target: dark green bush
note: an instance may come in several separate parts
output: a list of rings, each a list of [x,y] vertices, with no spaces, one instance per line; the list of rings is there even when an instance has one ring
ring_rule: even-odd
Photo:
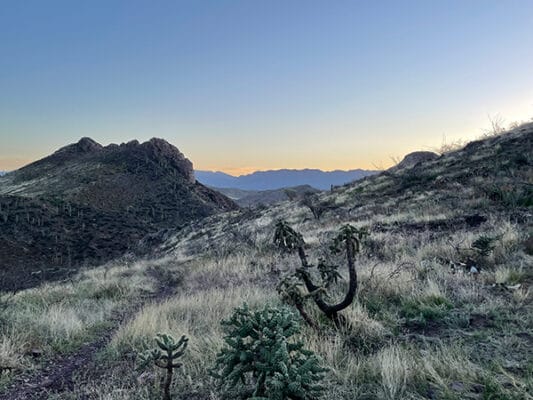
[[[429,321],[435,321],[443,319],[449,314],[449,310],[453,308],[452,302],[442,297],[433,296],[425,299],[414,299],[405,301],[402,305],[400,312],[401,316],[405,318],[408,325],[416,326],[425,327]]]
[[[217,379],[220,388],[228,394],[237,389],[241,398],[257,400],[282,400],[287,399],[310,400],[319,398],[324,389],[321,382],[327,369],[321,367],[318,359],[311,351],[303,349],[303,344],[291,338],[301,330],[297,316],[288,309],[265,306],[262,310],[253,311],[246,305],[236,309],[230,319],[221,322],[226,334],[225,339],[226,347],[218,354],[215,367],[211,371],[211,375]]]

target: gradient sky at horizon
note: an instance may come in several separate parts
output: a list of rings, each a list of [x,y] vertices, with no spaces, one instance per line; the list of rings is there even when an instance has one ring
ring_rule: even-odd
[[[400,157],[411,151],[438,147],[442,142],[476,138],[489,124],[488,115],[502,117],[508,122],[533,118],[533,1],[454,0],[446,1],[138,1],[30,1],[6,0],[0,4],[0,170],[13,170],[85,135],[103,144],[162,137],[177,146],[199,169],[219,170],[234,174],[266,169],[301,168],[341,169],[387,167],[393,157]]]

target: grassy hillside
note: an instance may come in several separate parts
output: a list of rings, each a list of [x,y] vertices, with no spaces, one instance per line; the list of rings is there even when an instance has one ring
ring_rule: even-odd
[[[322,317],[310,300],[304,307],[320,327],[318,331],[304,324],[300,339],[328,365],[326,399],[532,399],[533,383],[533,313],[531,284],[533,280],[532,218],[533,195],[533,125],[525,125],[508,133],[471,143],[462,149],[409,168],[392,170],[323,194],[316,201],[328,204],[328,209],[318,221],[306,206],[288,201],[267,209],[238,211],[216,215],[188,225],[160,247],[160,259],[130,266],[118,264],[83,274],[73,280],[1,297],[6,306],[1,311],[0,365],[10,365],[4,376],[6,398],[16,398],[17,388],[26,386],[13,380],[29,367],[47,371],[43,362],[30,356],[33,347],[42,349],[44,359],[59,360],[63,351],[76,352],[77,344],[109,318],[102,308],[123,309],[125,301],[167,282],[177,293],[163,299],[149,300],[123,320],[111,324],[110,340],[99,349],[98,355],[72,376],[69,385],[54,385],[54,399],[159,399],[161,371],[136,372],[136,354],[152,346],[155,333],[187,334],[191,342],[172,390],[177,399],[223,399],[207,372],[224,342],[220,322],[245,301],[251,307],[282,303],[275,289],[279,279],[299,265],[296,255],[283,255],[272,243],[275,222],[282,218],[303,235],[310,263],[327,256],[332,262],[343,262],[328,252],[329,244],[341,226],[348,223],[370,231],[356,260],[360,288],[355,301],[343,314],[347,322],[339,329]],[[51,304],[60,320],[79,320],[75,328],[44,335],[37,315],[43,311],[28,304]],[[75,305],[88,299],[93,303],[87,310]],[[336,294],[342,295],[346,280],[339,282]],[[19,316],[34,312],[22,321]]]
[[[308,185],[302,185],[300,186],[296,186],[273,190],[255,191],[247,191],[238,189],[226,188],[214,188],[212,189],[220,192],[236,202],[240,207],[258,207],[276,204],[289,199],[301,198],[308,194],[317,193],[321,191]]]

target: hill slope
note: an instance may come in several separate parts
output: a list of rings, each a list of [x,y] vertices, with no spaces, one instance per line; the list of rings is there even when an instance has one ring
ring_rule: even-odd
[[[285,202],[267,209],[241,211],[211,217],[199,224],[192,224],[168,241],[164,249],[176,260],[190,260],[182,295],[175,298],[171,304],[147,310],[123,328],[118,340],[146,340],[144,334],[136,333],[151,314],[161,312],[178,317],[149,329],[152,334],[165,326],[174,326],[176,331],[193,332],[191,340],[201,343],[216,341],[220,334],[216,321],[231,314],[232,308],[245,302],[253,307],[281,301],[275,289],[279,280],[299,267],[298,256],[281,254],[272,244],[275,222],[282,218],[303,235],[309,262],[315,264],[321,258],[340,266],[340,273],[347,274],[343,261],[328,252],[328,247],[341,226],[347,224],[367,228],[370,234],[364,241],[356,262],[359,286],[357,299],[343,314],[347,320],[346,329],[337,330],[323,321],[312,301],[305,303],[306,310],[320,324],[320,332],[308,327],[303,335],[306,346],[317,352],[331,369],[325,399],[410,398],[417,399],[472,398],[530,399],[533,326],[531,292],[533,281],[533,123],[505,134],[473,142],[461,150],[415,162],[411,156],[402,166],[319,195],[319,200],[333,206],[317,221],[308,209],[297,202]],[[190,306],[188,295],[203,299],[196,312],[211,321],[202,323],[202,330],[196,330],[196,323],[185,322],[178,316]],[[346,289],[345,281],[331,290],[338,300]],[[211,364],[212,356],[195,355],[205,369]],[[209,243],[210,256],[203,251],[201,261],[196,258]],[[320,283],[320,275],[314,270],[311,277]],[[210,311],[216,302],[216,315]]]
[[[300,186],[272,190],[256,191],[247,191],[239,189],[225,188],[213,188],[222,193],[235,201],[240,206],[245,207],[249,207],[271,205],[278,203],[282,201],[288,200],[290,195],[295,196],[301,196],[308,193],[316,193],[321,191],[308,185],[304,185]]]
[[[192,220],[202,218],[217,212],[235,209],[237,205],[223,195],[196,182],[191,162],[173,146],[161,139],[154,139],[141,144],[135,141],[120,145],[111,145],[104,147],[88,138],[83,138],[77,143],[62,148],[51,155],[0,178],[0,265],[7,280],[16,271],[40,272],[40,276],[45,276],[48,268],[52,268],[52,274],[62,275],[66,268],[74,268],[80,264],[97,262],[116,257],[137,246],[140,239],[163,229],[176,228]]]

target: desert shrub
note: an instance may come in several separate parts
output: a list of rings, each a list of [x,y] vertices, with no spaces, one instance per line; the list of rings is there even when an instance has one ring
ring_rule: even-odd
[[[453,306],[451,302],[444,297],[436,296],[429,296],[429,297],[418,299],[409,299],[403,302],[400,312],[401,316],[405,318],[408,325],[422,327],[426,326],[428,322],[442,319],[448,315],[449,311]]]
[[[323,214],[327,211],[335,208],[334,202],[330,201],[321,201],[317,195],[311,192],[304,194],[302,199],[301,204],[309,209],[313,215],[316,220],[319,220]]]
[[[507,208],[513,209],[519,207],[526,207],[528,208],[533,206],[533,188],[527,184],[515,184],[511,185],[493,185],[484,190],[488,198],[493,201],[501,204]]]
[[[487,257],[494,249],[497,238],[484,235],[481,235],[472,243],[471,248],[476,251],[479,256],[483,258]]]
[[[319,398],[324,389],[321,382],[327,369],[323,368],[314,353],[303,348],[303,343],[292,338],[300,331],[298,319],[289,309],[266,306],[261,310],[253,311],[246,305],[235,309],[230,319],[221,321],[226,334],[225,339],[226,347],[221,350],[217,357],[216,364],[211,373],[217,380],[221,389],[228,392],[239,386],[240,396],[247,399],[262,400],[270,399],[275,400],[291,399],[308,400]]]

